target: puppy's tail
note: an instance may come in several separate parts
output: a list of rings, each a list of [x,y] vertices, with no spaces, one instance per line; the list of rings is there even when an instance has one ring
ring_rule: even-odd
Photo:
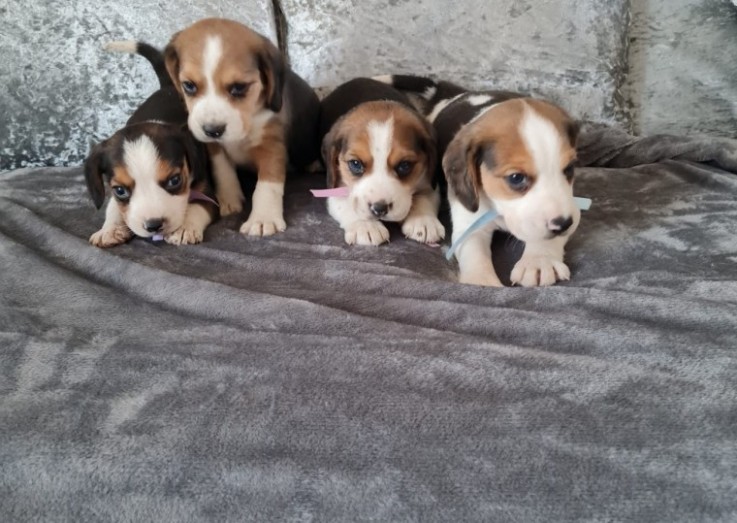
[[[439,86],[438,82],[430,78],[426,77],[410,75],[383,75],[373,77],[374,80],[390,85],[399,90],[408,93],[416,95],[427,101],[431,100],[437,91]]]
[[[163,53],[158,49],[146,43],[132,40],[126,41],[115,41],[105,44],[104,49],[111,52],[120,52],[132,54],[139,54],[148,60],[151,64],[156,74],[162,88],[173,85],[172,81],[166,69]]]

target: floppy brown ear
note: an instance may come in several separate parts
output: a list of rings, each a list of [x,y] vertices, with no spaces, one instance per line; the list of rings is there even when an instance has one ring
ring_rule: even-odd
[[[324,137],[321,149],[322,158],[326,168],[327,180],[327,188],[337,188],[340,179],[339,162],[339,156],[343,147],[344,137],[339,134],[339,125],[334,125],[330,132]]]
[[[575,120],[568,120],[566,123],[566,129],[567,135],[570,141],[571,146],[575,148],[577,143],[577,141],[581,126],[580,122]]]
[[[84,171],[87,187],[91,197],[97,209],[101,207],[105,198],[105,192],[103,175],[108,167],[107,153],[104,142],[93,147],[84,164]]]
[[[436,170],[437,166],[437,159],[436,134],[432,125],[423,118],[419,118],[422,125],[422,131],[419,145],[421,150],[426,154],[427,160],[427,173],[431,177],[433,189],[437,184],[437,174]]]
[[[283,93],[286,71],[286,65],[280,52],[276,46],[267,39],[263,37],[263,46],[257,57],[261,80],[264,86],[265,100],[266,105],[271,111],[278,112],[281,110],[283,103]]]
[[[164,60],[167,71],[172,81],[178,92],[182,93],[179,77],[180,62],[176,45],[176,40],[180,33],[175,33],[167,45],[164,50]]]
[[[479,205],[479,196],[480,176],[479,165],[481,148],[474,144],[469,132],[461,130],[450,143],[442,159],[442,164],[447,182],[461,203],[472,212],[477,212]],[[493,152],[489,146],[489,153]]]

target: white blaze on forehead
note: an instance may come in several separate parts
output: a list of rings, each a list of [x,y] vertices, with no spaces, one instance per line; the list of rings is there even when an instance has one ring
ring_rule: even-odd
[[[128,174],[138,183],[146,179],[156,179],[156,172],[159,159],[158,151],[155,145],[147,135],[142,135],[134,141],[125,141],[123,148],[124,155],[123,159],[128,171]]]
[[[530,107],[526,105],[524,113],[519,129],[520,135],[535,164],[539,178],[554,174],[560,174],[562,167],[560,162],[562,147],[560,134],[552,122],[542,117]]]
[[[214,92],[215,84],[214,77],[215,71],[222,56],[222,42],[219,36],[209,36],[206,41],[203,53],[203,66],[208,92]]]
[[[371,121],[368,125],[367,129],[369,138],[370,149],[373,161],[374,172],[380,169],[386,170],[390,153],[392,148],[394,120],[392,116],[387,120],[382,122],[376,121]]]

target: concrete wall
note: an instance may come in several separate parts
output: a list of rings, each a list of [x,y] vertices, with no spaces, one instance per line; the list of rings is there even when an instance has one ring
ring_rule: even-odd
[[[354,76],[400,72],[427,74],[473,86],[531,91],[561,102],[579,117],[628,125],[644,133],[665,131],[675,133],[699,132],[735,136],[736,69],[731,60],[737,50],[737,10],[729,0],[471,0],[450,3],[436,0],[280,0],[283,18],[274,13],[271,0],[187,0],[183,2],[152,2],[145,0],[103,3],[91,0],[51,1],[0,0],[0,57],[0,170],[37,165],[71,165],[81,163],[91,143],[107,137],[125,121],[134,108],[157,87],[154,75],[144,59],[102,52],[101,45],[110,40],[137,38],[162,46],[173,32],[204,16],[224,16],[242,21],[275,40],[278,22],[286,20],[289,28],[288,51],[295,69],[315,86],[329,86]]]

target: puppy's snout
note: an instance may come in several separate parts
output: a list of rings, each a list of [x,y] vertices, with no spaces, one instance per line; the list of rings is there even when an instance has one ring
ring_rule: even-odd
[[[392,206],[393,205],[382,200],[380,201],[369,204],[370,210],[373,215],[379,218],[383,217],[388,213]]]
[[[145,220],[143,225],[145,230],[152,233],[160,231],[163,227],[164,221],[162,218],[151,219]]]
[[[572,226],[573,222],[573,217],[566,217],[560,216],[553,219],[548,222],[548,228],[553,234],[558,235],[562,234],[568,230]]]
[[[202,129],[205,135],[211,138],[217,138],[221,137],[224,133],[226,129],[226,125],[222,124],[209,124],[207,125],[203,125]]]

